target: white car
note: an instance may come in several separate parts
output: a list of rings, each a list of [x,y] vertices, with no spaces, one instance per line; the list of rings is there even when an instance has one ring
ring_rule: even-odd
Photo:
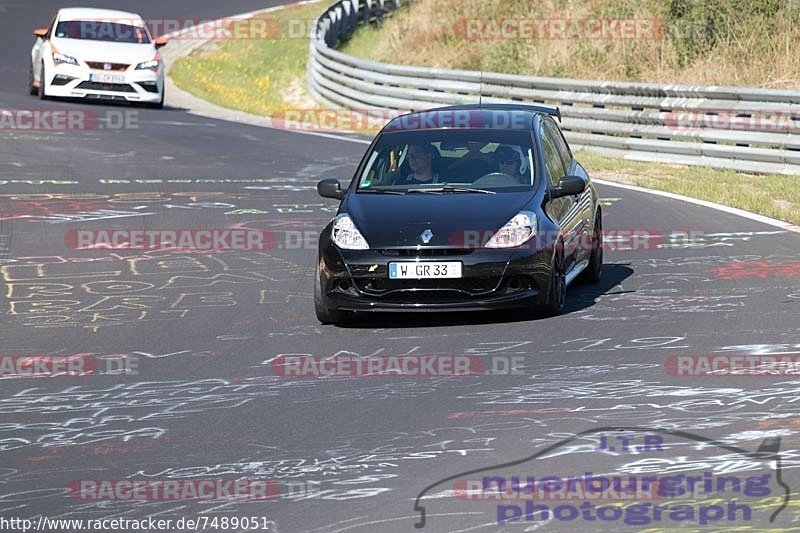
[[[57,12],[49,27],[36,29],[33,33],[37,38],[31,52],[30,91],[43,99],[55,97],[106,99],[145,103],[154,107],[162,108],[164,100],[164,66],[157,49],[167,44],[165,39],[152,37],[140,15],[122,11],[88,8],[64,8]]]

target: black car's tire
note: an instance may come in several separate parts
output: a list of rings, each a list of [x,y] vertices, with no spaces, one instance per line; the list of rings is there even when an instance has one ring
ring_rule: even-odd
[[[39,99],[44,100],[48,99],[45,91],[46,79],[44,63],[42,62],[41,66],[40,77],[39,88],[38,86],[37,92]]]
[[[352,314],[348,312],[335,309],[328,303],[322,293],[320,277],[319,264],[318,264],[315,271],[314,288],[314,303],[316,316],[320,323],[325,324],[340,324],[348,321]]]
[[[555,250],[551,272],[550,284],[548,292],[547,302],[541,308],[542,313],[546,316],[556,316],[562,313],[566,305],[566,273],[564,267],[564,253],[563,248],[560,244]]]
[[[33,65],[32,63],[30,68],[29,83],[29,94],[32,95],[38,95],[39,88],[34,85],[35,80],[34,75]]]
[[[593,228],[592,241],[592,250],[587,268],[583,271],[579,277],[581,281],[589,283],[599,282],[602,276],[603,260],[603,246],[602,219],[601,214],[598,210]]]

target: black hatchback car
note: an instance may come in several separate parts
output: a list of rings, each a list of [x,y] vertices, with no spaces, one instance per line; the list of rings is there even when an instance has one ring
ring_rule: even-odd
[[[336,216],[321,232],[314,288],[315,310],[321,323],[339,323],[350,319],[354,311],[464,311],[521,307],[555,315],[564,309],[567,286],[579,276],[589,281],[600,280],[603,259],[602,220],[598,195],[585,169],[575,160],[554,118],[561,118],[557,108],[517,104],[484,104],[448,107],[402,115],[389,122],[374,139],[346,190],[334,179],[324,179],[317,185],[320,196],[342,200]]]

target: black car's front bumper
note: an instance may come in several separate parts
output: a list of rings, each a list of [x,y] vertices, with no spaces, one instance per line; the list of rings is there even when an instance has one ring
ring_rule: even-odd
[[[495,250],[481,249],[391,249],[358,251],[340,250],[323,235],[320,251],[320,282],[321,293],[330,307],[350,311],[462,311],[512,308],[545,303],[548,296],[553,256],[552,249],[534,249],[524,246],[520,249]],[[457,279],[390,280],[388,272],[388,263],[397,261],[460,261],[462,265],[462,277]]]

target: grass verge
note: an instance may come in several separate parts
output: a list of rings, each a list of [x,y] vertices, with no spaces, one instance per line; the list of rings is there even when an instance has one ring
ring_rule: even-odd
[[[797,176],[769,175],[751,175],[729,170],[722,170],[698,167],[639,162],[609,158],[579,149],[575,156],[587,169],[593,177],[679,194],[742,209],[800,225],[800,190],[797,186]]]
[[[306,92],[306,68],[309,42],[308,31],[312,21],[323,12],[328,2],[319,2],[312,4],[296,6],[257,15],[255,19],[265,19],[268,28],[279,28],[280,33],[273,38],[261,39],[227,39],[210,41],[173,64],[169,71],[169,75],[178,87],[198,97],[220,106],[263,116],[279,116],[290,110],[320,108]],[[248,25],[252,22],[237,22],[233,24]]]

